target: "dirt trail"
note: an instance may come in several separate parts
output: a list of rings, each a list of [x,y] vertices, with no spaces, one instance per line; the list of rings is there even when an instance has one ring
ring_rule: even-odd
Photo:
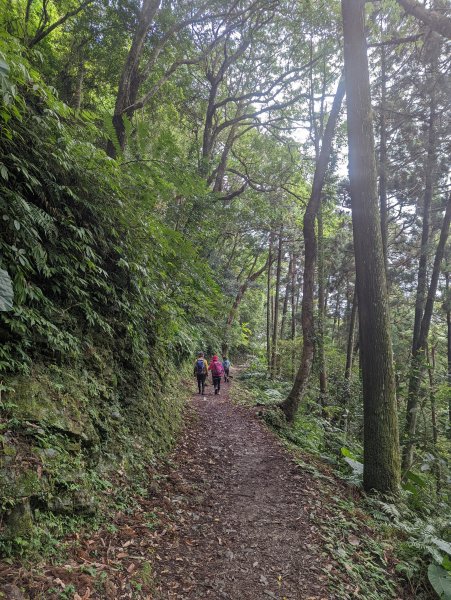
[[[186,426],[173,453],[150,473],[149,488],[129,506],[111,516],[111,521],[99,529],[91,530],[87,527],[66,539],[60,555],[32,565],[25,563],[0,563],[0,596],[9,600],[215,600],[225,599],[236,600],[331,600],[338,597],[328,590],[328,573],[340,573],[324,547],[324,534],[314,526],[318,516],[324,521],[330,508],[318,480],[298,467],[278,440],[249,409],[233,405],[229,399],[227,385],[217,397],[209,385],[206,397],[194,396],[186,416]]]
[[[191,402],[196,415],[171,458],[177,466],[169,477],[175,492],[166,498],[179,516],[178,526],[170,534],[160,537],[156,552],[158,567],[155,572],[158,582],[155,594],[158,599],[202,599],[263,600],[267,598],[308,600],[334,598],[327,590],[326,577],[321,569],[321,540],[309,517],[312,506],[318,507],[321,502],[311,477],[300,470],[274,436],[246,409],[231,404],[226,385],[220,396],[214,396],[212,389],[206,397],[195,396]]]

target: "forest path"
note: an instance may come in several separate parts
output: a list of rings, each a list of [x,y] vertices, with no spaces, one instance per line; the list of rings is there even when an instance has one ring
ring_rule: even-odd
[[[277,439],[248,409],[233,405],[228,396],[228,384],[223,385],[220,396],[215,396],[211,385],[206,396],[194,396],[191,402],[194,414],[171,458],[175,466],[166,477],[173,490],[165,497],[174,507],[177,523],[170,533],[160,537],[156,549],[155,575],[158,583],[154,591],[158,599],[202,599],[261,600],[267,598],[307,600],[333,598],[326,586],[327,577],[322,570],[321,539],[309,516],[314,506],[316,511],[321,504],[320,490],[314,479],[298,467]]]
[[[100,527],[86,526],[67,537],[57,553],[39,561],[0,562],[0,597],[9,600],[237,600],[335,600],[347,598],[412,598],[416,595],[379,593],[380,578],[375,593],[367,594],[349,571],[353,566],[365,575],[369,564],[374,569],[380,559],[382,548],[375,555],[373,546],[365,547],[364,541],[375,535],[366,526],[365,514],[358,522],[350,522],[351,515],[339,507],[340,499],[346,503],[346,489],[334,476],[312,475],[298,465],[276,436],[257,418],[252,410],[232,403],[227,383],[216,397],[210,384],[206,396],[193,396],[185,414],[185,426],[172,453],[149,469],[149,480],[138,496],[128,497],[117,513],[110,514]],[[118,473],[117,488],[107,490],[120,502],[127,483]],[[383,558],[389,570],[377,576],[395,580],[394,563],[389,554]],[[332,592],[328,584],[341,591]]]

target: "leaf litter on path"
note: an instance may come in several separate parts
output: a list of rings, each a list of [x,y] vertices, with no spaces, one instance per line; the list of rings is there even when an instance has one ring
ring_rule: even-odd
[[[228,598],[232,600],[263,600],[270,597],[279,600],[331,600],[341,598],[328,585],[331,577],[340,578],[350,591],[348,598],[363,598],[325,548],[326,539],[318,525],[318,515],[327,516],[321,485],[310,473],[299,467],[275,435],[266,428],[249,409],[231,404],[226,390],[221,396],[194,396],[186,415],[186,425],[173,452],[150,476],[147,497],[136,498],[136,510],[117,513],[108,526],[97,531],[73,534],[64,565],[39,565],[31,570],[17,564],[0,566],[0,579],[24,592],[23,598],[53,600],[61,597],[57,587],[73,600],[172,600],[203,600]],[[355,534],[349,533],[346,541],[357,550],[361,542]],[[149,524],[149,514],[155,521]]]

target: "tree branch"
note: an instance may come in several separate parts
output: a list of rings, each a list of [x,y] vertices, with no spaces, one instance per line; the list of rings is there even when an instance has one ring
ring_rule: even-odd
[[[434,10],[425,9],[420,3],[415,0],[397,0],[407,13],[426,24],[430,28],[448,39],[451,39],[451,19],[446,16],[441,14]]]
[[[396,45],[405,43],[418,41],[420,39],[424,36],[424,33],[420,33],[418,34],[409,36],[401,38],[395,38],[379,42],[368,44],[368,48],[375,47],[379,47],[389,45]]]
[[[28,47],[31,48],[34,46],[55,29],[67,21],[71,17],[76,15],[95,0],[84,0],[77,8],[73,10],[68,12],[55,22],[47,27],[43,26],[43,28],[37,31],[34,37],[28,43]]]

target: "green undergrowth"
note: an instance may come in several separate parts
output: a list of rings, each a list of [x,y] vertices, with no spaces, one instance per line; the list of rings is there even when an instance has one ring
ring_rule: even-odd
[[[330,588],[337,598],[391,599],[399,597],[401,585],[408,597],[427,600],[439,597],[445,600],[451,598],[451,519],[449,505],[439,501],[431,503],[430,481],[423,475],[411,473],[398,499],[366,495],[361,487],[362,465],[362,447],[359,441],[345,433],[332,417],[324,418],[315,399],[308,396],[291,427],[287,425],[277,404],[285,398],[289,390],[289,383],[270,379],[263,370],[249,370],[241,373],[231,391],[232,400],[245,406],[260,407],[259,414],[281,439],[301,468],[313,476],[321,491],[318,502],[318,508],[309,515],[319,529],[324,542],[324,571],[328,574]],[[332,558],[339,566],[339,571],[329,562]]]
[[[222,308],[222,296],[212,272],[196,248],[183,234],[168,226],[156,207],[164,200],[171,201],[180,190],[171,168],[111,159],[104,153],[105,137],[93,114],[75,112],[61,102],[53,88],[47,86],[35,65],[40,63],[40,52],[25,49],[18,40],[3,32],[0,36],[0,285],[5,292],[0,308],[0,549],[7,557],[57,551],[58,539],[87,520],[93,525],[113,508],[126,509],[132,494],[145,480],[146,468],[171,444],[180,420],[180,396],[172,392],[194,350],[218,343],[218,317]],[[175,142],[164,136],[155,140],[159,155],[178,152]],[[204,184],[183,190],[189,203],[208,193]]]

